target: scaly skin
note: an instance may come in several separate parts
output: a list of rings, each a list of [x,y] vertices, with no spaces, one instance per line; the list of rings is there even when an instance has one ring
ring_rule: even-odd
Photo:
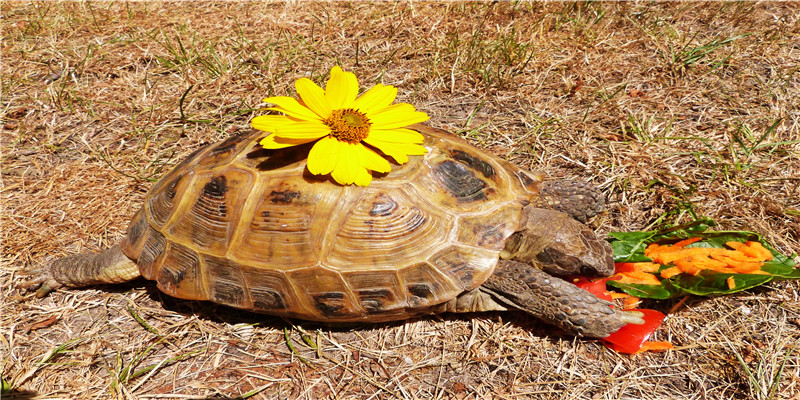
[[[639,312],[621,311],[610,308],[610,303],[600,299],[588,292],[559,278],[550,275],[545,272],[521,262],[510,260],[500,260],[496,270],[482,286],[481,290],[490,293],[500,302],[514,308],[520,309],[578,336],[602,338],[606,337],[628,323],[640,324],[644,322]]]
[[[44,297],[50,292],[61,287],[82,287],[96,284],[125,282],[140,277],[138,266],[124,254],[118,244],[100,253],[86,253],[64,257],[56,260],[49,264],[41,267],[26,270],[25,273],[34,277],[19,286],[23,289],[31,289],[38,288],[36,293],[37,297]]]
[[[603,211],[605,204],[604,196],[592,185],[586,182],[569,180],[553,180],[542,183],[538,197],[533,200],[532,205],[541,208],[564,212],[580,222],[585,222],[590,218]]]

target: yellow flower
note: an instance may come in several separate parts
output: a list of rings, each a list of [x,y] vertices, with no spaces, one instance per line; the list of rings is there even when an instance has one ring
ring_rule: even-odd
[[[401,164],[408,162],[408,155],[423,155],[427,150],[421,145],[423,138],[422,134],[404,127],[430,119],[426,113],[417,111],[412,105],[405,103],[390,104],[396,99],[397,91],[395,87],[378,84],[357,97],[359,88],[357,79],[353,73],[346,72],[334,65],[324,90],[307,78],[296,80],[295,87],[300,100],[283,96],[267,98],[263,100],[276,106],[267,109],[280,112],[285,115],[264,115],[253,118],[251,124],[253,128],[274,133],[261,140],[260,144],[266,149],[277,149],[317,141],[309,152],[307,166],[310,173],[322,175],[330,174],[335,181],[343,185],[354,184],[364,187],[371,182],[372,176],[369,171],[388,172],[392,169],[389,163],[376,149]]]

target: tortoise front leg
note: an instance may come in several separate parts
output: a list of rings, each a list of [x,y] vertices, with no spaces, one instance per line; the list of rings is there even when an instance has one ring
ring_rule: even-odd
[[[567,282],[521,262],[510,260],[500,260],[492,276],[482,285],[480,289],[495,296],[499,302],[527,312],[538,318],[579,336],[603,338],[618,330],[625,324],[643,324],[642,313],[612,309],[609,302],[599,299],[594,295]]]
[[[36,293],[37,297],[44,297],[50,292],[60,287],[80,287],[105,283],[119,283],[131,280],[140,276],[138,268],[134,262],[123,253],[118,244],[100,253],[87,253],[69,256],[55,260],[50,264],[25,270],[23,273],[33,277],[19,286],[23,289],[38,289]]]

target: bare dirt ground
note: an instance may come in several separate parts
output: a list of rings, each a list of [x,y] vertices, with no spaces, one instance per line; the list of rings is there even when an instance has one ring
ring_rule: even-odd
[[[267,95],[293,95],[293,80],[305,76],[321,82],[334,64],[356,73],[365,87],[380,82],[399,87],[399,99],[431,114],[431,125],[449,130],[523,167],[589,180],[600,186],[611,200],[608,213],[594,222],[600,232],[650,229],[664,223],[689,222],[693,215],[713,217],[722,229],[755,230],[787,255],[800,251],[800,8],[797,3],[320,3],[2,2],[2,336],[2,378],[16,391],[7,398],[123,399],[294,398],[800,399],[800,282],[781,282],[723,298],[647,304],[671,313],[655,338],[676,344],[672,352],[618,355],[595,341],[574,339],[521,314],[448,315],[346,330],[290,322],[207,304],[170,299],[146,281],[54,293],[41,300],[16,291],[23,270],[60,256],[99,250],[119,241],[150,185],[192,150],[246,128]]]

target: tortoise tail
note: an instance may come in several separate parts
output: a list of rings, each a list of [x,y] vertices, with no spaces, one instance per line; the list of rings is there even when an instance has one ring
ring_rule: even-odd
[[[138,268],[134,262],[124,254],[118,244],[100,253],[86,253],[64,257],[56,260],[49,264],[25,270],[24,273],[33,278],[21,284],[19,288],[32,290],[37,288],[36,297],[44,297],[50,292],[60,287],[68,287],[72,288],[107,283],[119,283],[131,280],[140,276]]]

